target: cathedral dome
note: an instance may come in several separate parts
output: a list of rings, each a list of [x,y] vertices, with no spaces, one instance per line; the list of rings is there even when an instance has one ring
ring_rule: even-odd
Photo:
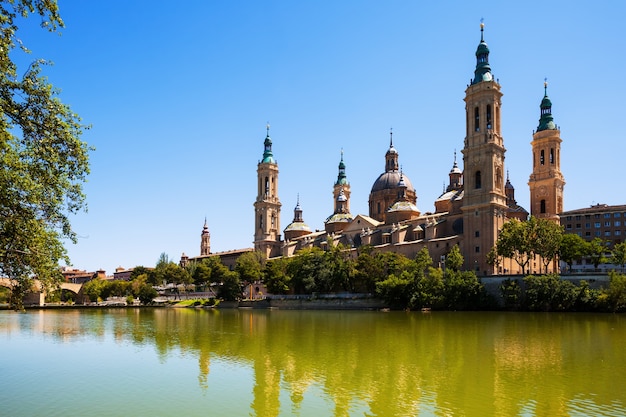
[[[374,192],[384,190],[389,190],[398,188],[401,177],[401,173],[397,171],[388,171],[381,174],[374,183],[370,192]],[[406,187],[408,191],[415,191],[409,178],[404,174],[402,174],[403,180]]]

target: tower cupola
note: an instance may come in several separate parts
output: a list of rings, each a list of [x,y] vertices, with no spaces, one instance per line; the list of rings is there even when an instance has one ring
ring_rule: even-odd
[[[264,143],[264,150],[262,163],[275,163],[272,152],[272,143],[271,139],[269,135],[269,130],[270,126],[268,123],[266,127],[267,131],[266,137]]]
[[[493,79],[489,63],[489,49],[484,39],[484,24],[481,18],[481,39],[476,51],[476,67],[474,73],[474,78],[471,84],[476,84],[485,81],[492,81]]]
[[[540,108],[541,110],[539,125],[537,128],[537,131],[550,130],[556,130],[557,128],[553,120],[553,117],[551,111],[552,104],[550,100],[547,95],[547,79],[544,83],[544,96],[541,102]]]
[[[343,148],[341,151],[341,158],[340,162],[338,166],[338,175],[336,185],[345,185],[349,182],[347,182],[346,171],[346,167],[343,158]]]

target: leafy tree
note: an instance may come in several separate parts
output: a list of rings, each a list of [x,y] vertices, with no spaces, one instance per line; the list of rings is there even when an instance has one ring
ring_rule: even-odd
[[[614,246],[611,252],[612,256],[611,257],[611,262],[615,265],[619,266],[622,272],[624,272],[624,267],[626,264],[626,242],[622,242],[614,245]]]
[[[476,309],[480,308],[481,298],[484,290],[483,286],[478,279],[474,271],[446,271],[444,278],[444,294],[447,309],[454,310],[461,310]]]
[[[569,281],[563,280],[556,274],[547,274],[549,275],[537,276],[529,275],[524,278],[525,288],[525,302],[526,308],[532,311],[568,311],[572,310],[578,297],[578,291],[575,285]]]
[[[96,278],[84,283],[82,287],[82,291],[84,295],[88,296],[91,302],[96,302],[106,297],[102,297],[102,293],[106,285],[106,281]]]
[[[366,250],[364,251],[360,251],[355,263],[355,270],[353,276],[353,280],[352,284],[354,291],[358,291],[368,293],[374,293],[376,290],[376,282],[386,279],[386,266],[382,261],[382,257],[371,254],[371,251]]]
[[[570,271],[572,270],[573,261],[581,261],[586,251],[587,243],[583,238],[576,234],[566,233],[562,235],[559,247],[559,256],[562,261],[566,262]]]
[[[428,272],[415,278],[415,288],[412,295],[410,305],[413,308],[425,308],[440,309],[444,307],[445,303],[445,294],[444,296],[445,287],[442,270],[431,267],[429,267]]]
[[[240,283],[239,276],[236,272],[227,270],[226,274],[222,277],[220,286],[218,288],[218,297],[224,300],[229,301],[234,301],[240,299],[242,295],[242,291]]]
[[[548,274],[548,267],[555,259],[559,251],[561,240],[563,233],[563,227],[559,224],[546,219],[541,219],[531,216],[527,225],[531,231],[530,235],[531,239],[530,244],[535,254],[540,256],[544,267],[544,272]]]
[[[611,271],[609,274],[610,280],[608,289],[604,290],[607,300],[609,310],[613,312],[621,312],[626,311],[626,275]]]
[[[605,254],[607,250],[607,242],[597,237],[592,240],[593,241],[587,242],[585,254],[589,257],[596,270],[601,263],[606,263],[608,260]]]
[[[391,274],[386,279],[376,283],[376,294],[390,306],[396,308],[406,308],[410,302],[413,285],[413,278],[409,271],[404,271],[398,276]]]
[[[221,283],[229,271],[227,267],[223,265],[218,255],[204,258],[196,264],[194,274],[191,278],[196,285],[203,287],[203,286],[217,284]]]
[[[318,281],[319,272],[323,266],[324,260],[324,251],[317,247],[302,249],[296,256],[290,260],[288,267],[288,274],[292,277],[293,289],[296,294],[309,294],[319,290]]]
[[[143,266],[137,266],[132,269],[129,280],[131,281],[135,280],[138,277],[142,275],[146,275],[146,279],[149,274],[151,270],[150,269]]]
[[[464,262],[464,258],[462,254],[458,245],[454,245],[448,253],[445,258],[445,265],[447,269],[454,271],[459,271],[462,266]]]
[[[266,262],[263,274],[263,281],[270,293],[275,294],[286,294],[290,289],[291,277],[287,274],[288,268],[289,258],[282,257]]]
[[[244,253],[238,257],[235,266],[235,270],[239,275],[241,281],[250,283],[261,280],[262,275],[262,271],[265,261],[264,255],[258,251],[248,252]]]
[[[89,172],[88,157],[89,147],[80,139],[85,127],[78,116],[58,98],[58,92],[41,73],[47,62],[35,59],[26,69],[20,69],[12,59],[29,52],[17,34],[19,21],[32,14],[39,15],[42,27],[54,33],[64,25],[55,0],[7,0],[0,2],[0,142],[0,251],[0,274],[12,279],[11,307],[22,310],[22,296],[31,288],[34,277],[38,278],[44,286],[49,288],[62,279],[57,267],[61,260],[69,264],[67,253],[61,242],[65,239],[76,243],[76,234],[71,228],[69,216],[85,208],[82,185]]]
[[[159,295],[152,285],[145,283],[138,288],[138,292],[136,294],[137,298],[139,299],[141,303],[145,305],[149,304]]]
[[[526,222],[522,222],[516,219],[512,219],[503,225],[495,245],[495,253],[491,258],[496,259],[499,257],[510,258],[516,261],[525,274],[526,268],[532,257],[533,250],[528,236],[529,232]]]

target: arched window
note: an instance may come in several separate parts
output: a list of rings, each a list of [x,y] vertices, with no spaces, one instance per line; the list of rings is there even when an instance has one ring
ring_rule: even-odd
[[[487,119],[487,129],[491,129],[492,127],[492,116],[491,105],[487,105],[486,109],[487,113],[486,115]]]
[[[552,147],[550,150],[550,164],[554,164],[554,150]]]
[[[475,187],[476,189],[480,189],[482,187],[481,180],[481,171],[477,171],[475,174]]]
[[[546,200],[541,200],[540,203],[540,213],[542,213],[542,214],[546,213]]]
[[[268,177],[265,177],[265,189],[264,193],[265,197],[268,197],[269,195],[270,190],[269,179]]]
[[[545,159],[544,150],[541,150],[540,155],[540,165],[544,165],[545,161]]]

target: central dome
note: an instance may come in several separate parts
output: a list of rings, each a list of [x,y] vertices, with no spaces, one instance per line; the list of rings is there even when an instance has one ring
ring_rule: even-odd
[[[388,171],[383,173],[377,178],[372,187],[371,192],[386,190],[397,189],[399,185],[399,183],[401,176],[400,172],[396,171]],[[408,191],[415,191],[409,178],[404,174],[402,174],[403,179]]]

